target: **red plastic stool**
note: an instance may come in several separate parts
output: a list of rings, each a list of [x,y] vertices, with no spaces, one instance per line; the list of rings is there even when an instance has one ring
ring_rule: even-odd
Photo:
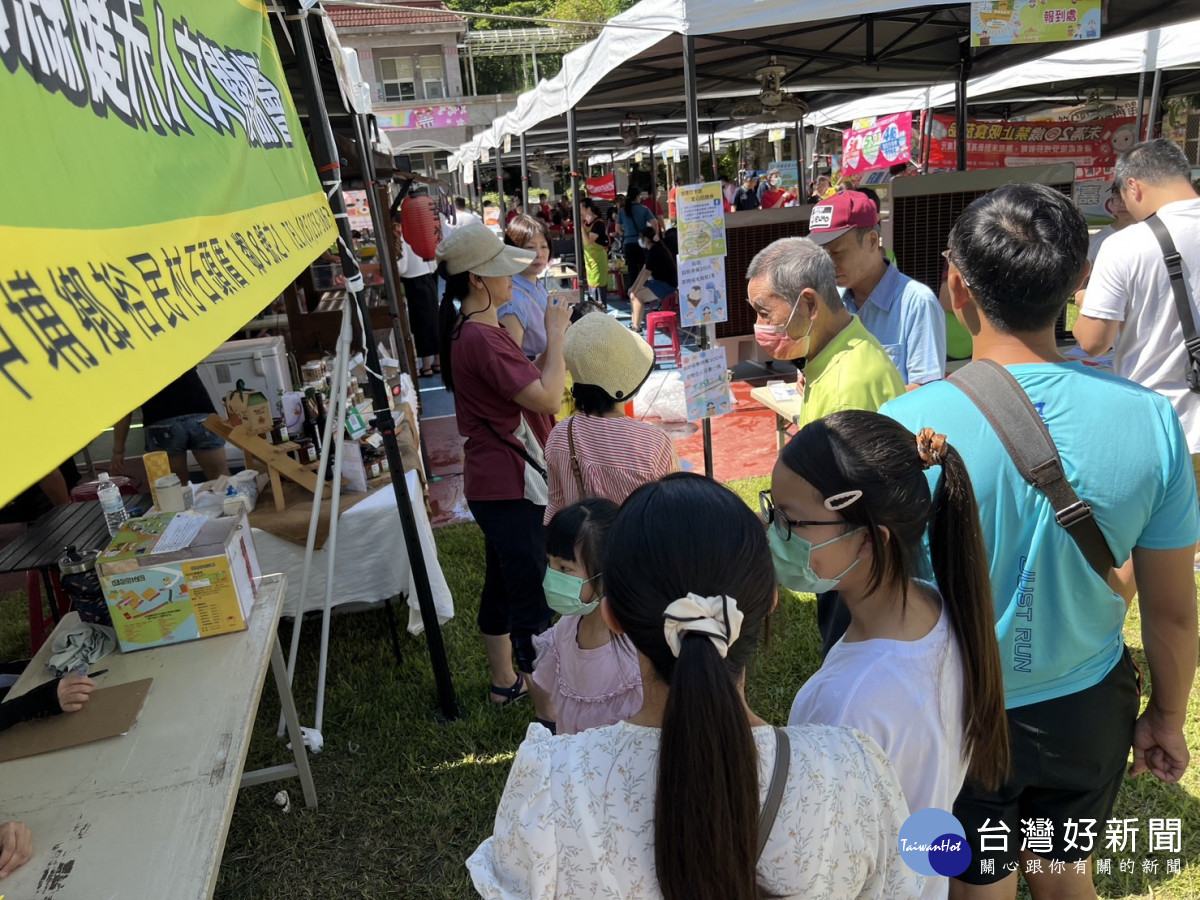
[[[100,483],[97,479],[93,481],[81,482],[70,491],[70,503],[94,501],[98,500],[98,490]],[[111,481],[118,486],[120,494],[124,496],[135,496],[140,493],[138,482],[127,476],[115,475],[111,477]]]
[[[31,655],[35,655],[42,645],[49,637],[57,623],[57,618],[53,616],[53,610],[49,615],[42,601],[42,579],[38,570],[29,570],[26,574],[26,584],[28,599],[29,625]],[[60,586],[58,572],[51,571],[49,575],[52,593],[48,601],[51,605],[57,603],[59,618],[69,610],[70,600]]]
[[[681,346],[677,313],[671,312],[659,312],[647,313],[646,318],[647,341],[653,349],[656,363],[662,363],[668,361],[673,361],[676,368],[681,368]],[[656,340],[656,332],[661,331],[666,333],[670,340],[669,344],[659,345]]]
[[[666,312],[679,313],[680,309],[679,304],[679,296],[677,291],[673,291],[662,298],[659,302],[661,311]]]

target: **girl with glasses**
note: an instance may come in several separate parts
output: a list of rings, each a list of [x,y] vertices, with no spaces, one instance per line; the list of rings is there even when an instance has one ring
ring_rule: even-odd
[[[965,778],[998,788],[1008,771],[1009,749],[1001,669],[996,640],[987,559],[973,490],[961,457],[941,436],[926,428],[916,437],[892,419],[870,412],[846,410],[806,425],[782,452],[772,474],[772,487],[760,499],[779,582],[802,594],[838,590],[852,621],[817,673],[804,684],[795,698],[788,724],[818,723],[856,727],[877,740],[895,765],[910,809],[951,809]],[[922,897],[946,897],[949,887],[946,877],[931,877]],[[928,565],[923,540],[928,531],[933,581],[920,578]],[[932,495],[927,469],[941,469]]]

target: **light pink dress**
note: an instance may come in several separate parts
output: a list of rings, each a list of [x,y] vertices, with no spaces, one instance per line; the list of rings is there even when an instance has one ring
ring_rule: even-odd
[[[637,714],[642,705],[641,675],[635,650],[629,642],[615,636],[605,647],[582,650],[576,642],[580,616],[563,616],[552,628],[534,638],[536,658],[533,680],[542,689],[550,694],[557,707],[557,734],[573,734],[590,728],[611,725]]]

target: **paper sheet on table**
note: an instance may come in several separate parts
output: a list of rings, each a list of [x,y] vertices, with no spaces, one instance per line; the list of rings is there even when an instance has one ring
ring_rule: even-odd
[[[208,520],[206,516],[180,513],[173,518],[168,526],[155,543],[154,553],[166,553],[188,548]]]
[[[87,704],[79,711],[20,723],[0,734],[0,763],[84,744],[127,733],[132,727],[140,712],[153,680],[148,678],[95,690]]]

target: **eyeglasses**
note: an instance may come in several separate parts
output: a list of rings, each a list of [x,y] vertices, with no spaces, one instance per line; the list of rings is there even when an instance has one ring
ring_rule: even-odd
[[[941,252],[941,256],[949,263],[955,265],[959,270],[964,283],[969,290],[973,288],[962,271],[960,266],[952,256],[953,250],[947,249]]]
[[[800,527],[826,525],[846,525],[846,521],[840,520],[809,521],[799,520],[791,520],[779,509],[773,503],[770,489],[759,492],[760,512],[766,526],[774,525],[777,533],[781,539],[785,541],[790,540],[794,529]]]

